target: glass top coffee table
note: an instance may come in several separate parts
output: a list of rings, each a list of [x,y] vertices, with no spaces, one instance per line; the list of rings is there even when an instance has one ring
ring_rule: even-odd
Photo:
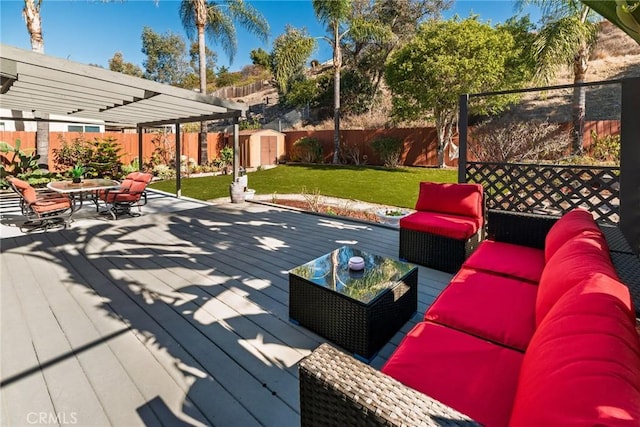
[[[417,267],[411,264],[386,257],[367,253],[352,247],[344,246],[307,263],[292,269],[289,273],[289,316],[291,320],[323,336],[349,351],[362,360],[369,361],[377,352],[417,310]],[[348,268],[349,259],[355,255],[364,259],[365,267],[360,272]]]

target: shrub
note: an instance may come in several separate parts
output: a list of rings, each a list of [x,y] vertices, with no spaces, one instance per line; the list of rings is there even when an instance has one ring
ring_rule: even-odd
[[[110,137],[104,138],[96,138],[91,142],[90,159],[88,163],[85,163],[87,169],[86,174],[95,177],[116,177],[120,175],[122,164],[120,160],[121,152],[122,148],[115,138]]]
[[[139,170],[139,160],[138,158],[134,158],[129,165],[122,165],[121,169],[124,176],[125,175],[126,176],[130,173],[135,172]]]
[[[0,141],[0,150],[2,162],[0,166],[0,178],[4,178],[8,173],[16,176],[19,174],[31,172],[39,169],[38,162],[40,156],[35,153],[35,151],[30,154],[26,153],[20,149],[21,145],[21,141],[16,139],[15,147],[5,142]]]
[[[506,163],[543,160],[556,160],[560,158],[569,146],[571,139],[569,133],[561,130],[559,125],[546,122],[536,121],[523,122],[519,121],[507,121],[489,120],[480,124],[473,130],[472,139],[469,145],[469,151],[476,161],[480,161]]]
[[[371,146],[374,151],[378,154],[385,167],[394,169],[399,167],[401,163],[400,160],[402,153],[403,145],[403,141],[396,138],[388,137],[383,137],[372,141]]]
[[[120,160],[122,148],[115,138],[111,137],[101,138],[96,138],[92,141],[85,141],[82,137],[78,137],[69,142],[62,139],[60,148],[53,150],[54,160],[58,168],[67,169],[79,164],[87,166],[85,176],[94,177],[114,177],[119,176],[123,164]]]
[[[601,137],[595,131],[591,131],[591,136],[592,140],[590,150],[592,157],[599,161],[606,162],[612,162],[619,163],[620,159],[620,135],[605,135]]]
[[[146,164],[147,168],[152,169],[157,165],[164,165],[171,166],[175,165],[175,149],[174,142],[169,137],[166,131],[161,131],[156,133],[152,139],[152,143],[154,146],[154,150],[151,156],[150,161]]]
[[[84,164],[88,164],[91,157],[91,148],[89,143],[80,137],[75,138],[68,143],[60,134],[59,139],[61,144],[59,148],[53,149],[54,161],[58,169],[66,169],[72,167],[77,163]]]
[[[354,143],[348,143],[344,141],[341,141],[339,154],[341,162],[342,163],[346,164],[363,165],[367,163],[368,157],[367,155],[362,153],[362,149],[361,145]]]
[[[153,167],[153,174],[162,180],[166,180],[175,178],[176,176],[176,170],[165,164],[159,164]]]
[[[293,143],[294,151],[293,156],[295,160],[298,160],[304,163],[320,163],[323,156],[323,151],[321,143],[317,139],[310,137],[303,137]]]

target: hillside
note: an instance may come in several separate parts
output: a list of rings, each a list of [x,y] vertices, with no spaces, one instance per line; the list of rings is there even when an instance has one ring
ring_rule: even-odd
[[[603,81],[630,77],[640,77],[640,46],[632,38],[607,21],[602,22],[597,44],[592,53],[587,73],[587,82]],[[566,106],[570,104],[571,90],[563,90],[528,96],[519,107],[517,114],[527,114],[531,117],[546,117],[559,120],[567,120],[571,113]],[[619,119],[619,104],[620,96],[619,87],[609,85],[587,89],[587,120]],[[236,100],[247,103],[251,107],[250,111],[262,121],[265,116],[268,121],[286,113],[278,102],[277,90],[273,87]],[[390,109],[390,98],[385,96],[385,102],[374,111],[358,116],[344,117],[341,122],[343,128],[362,128],[383,127],[387,122]],[[573,82],[572,70],[567,67],[559,71],[551,85],[569,84]],[[329,119],[319,123],[302,125],[302,123],[294,127],[308,129],[333,129],[333,120]]]

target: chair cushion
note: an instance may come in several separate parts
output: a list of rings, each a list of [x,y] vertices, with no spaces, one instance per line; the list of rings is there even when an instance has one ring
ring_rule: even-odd
[[[139,174],[139,172],[135,172],[128,174],[126,178],[122,181],[117,189],[101,190],[97,194],[99,198],[107,203],[112,203],[117,195],[129,190],[134,181],[130,176]]]
[[[63,197],[58,198],[52,198],[44,200],[37,201],[31,205],[31,209],[35,212],[39,214],[45,214],[63,210],[71,208],[71,203],[70,199]]]
[[[591,213],[584,209],[576,208],[562,216],[550,229],[545,238],[545,259],[547,262],[556,251],[565,243],[573,237],[584,231],[588,231],[601,232]]]
[[[562,296],[544,319],[533,336],[523,361],[510,426],[514,427],[563,426],[640,426],[640,342],[632,321],[629,317],[629,293],[625,286],[605,275],[597,274],[572,288]]]
[[[35,189],[27,182],[14,177],[9,177],[8,179],[11,184],[19,191],[23,198],[27,203],[31,203],[35,202],[37,198],[37,194]]]
[[[427,311],[425,315],[425,320],[445,325],[520,351],[525,350],[534,332],[534,314],[537,286],[531,283],[468,268],[462,268]]]
[[[540,323],[556,301],[566,292],[574,286],[596,273],[603,273],[617,280],[618,277],[609,255],[609,250],[605,240],[600,232],[586,231],[566,242],[548,261],[541,275],[536,303],[536,326]]]
[[[108,203],[134,203],[139,201],[147,185],[146,178],[140,175],[149,175],[151,174],[135,173],[131,174],[138,174],[136,180],[130,181],[128,188],[124,189],[121,187],[116,190],[112,190],[103,195],[102,199]]]
[[[530,281],[535,283],[539,282],[545,264],[544,251],[541,249],[501,242],[485,240],[478,247],[470,257],[465,261],[464,266],[475,268]]]
[[[517,383],[518,374],[523,357],[522,353],[496,345],[448,327],[428,322],[421,322],[410,331],[384,366],[381,371],[406,385],[430,396],[488,426],[506,426],[511,412]]]
[[[464,216],[476,219],[478,228],[482,226],[483,222],[483,187],[479,184],[465,184],[422,182],[420,184],[419,196],[416,205],[416,211],[423,211],[438,212],[447,214]]]
[[[153,175],[151,173],[139,172],[137,178],[134,180],[144,182],[145,184],[149,184],[152,180],[153,179]]]
[[[477,222],[469,217],[432,212],[416,212],[405,217],[400,220],[400,227],[403,228],[426,233],[430,233],[458,240],[466,240],[475,234],[478,230]]]

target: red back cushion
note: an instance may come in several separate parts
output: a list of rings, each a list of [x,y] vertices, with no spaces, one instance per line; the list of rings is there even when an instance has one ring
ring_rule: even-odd
[[[416,205],[416,210],[421,211],[430,211],[465,216],[477,219],[480,221],[478,225],[482,225],[482,220],[483,212],[482,208],[483,198],[483,187],[479,184],[459,184],[445,183],[421,182],[420,187],[419,196]]]
[[[562,296],[537,329],[525,354],[520,373],[514,406],[509,426],[515,427],[564,426],[640,426],[640,341],[630,318],[629,292],[625,286],[604,275],[597,274],[578,285]]]
[[[591,213],[586,210],[580,208],[576,208],[562,216],[550,229],[545,239],[545,260],[548,262],[552,255],[565,243],[573,237],[584,231],[590,230],[596,232],[601,232],[593,218]]]
[[[145,173],[141,172],[136,180],[145,182],[146,184],[150,183],[153,177],[154,176],[150,173]]]
[[[27,182],[14,177],[9,177],[8,179],[11,184],[19,191],[24,199],[28,203],[32,203],[36,201],[37,197],[36,190]]]
[[[550,259],[545,266],[540,279],[538,293],[536,300],[536,325],[538,325],[556,302],[564,293],[585,279],[596,273],[603,273],[613,278],[618,279],[615,269],[611,261],[608,247],[604,238],[600,232],[586,231],[574,237],[564,244]]]
[[[122,181],[119,187],[119,190],[127,190],[130,188],[134,181],[134,179],[128,177]]]
[[[496,274],[505,275],[538,283],[545,265],[544,254],[543,250],[514,244],[489,240],[484,240],[468,259],[465,261],[464,266],[488,271]]]

